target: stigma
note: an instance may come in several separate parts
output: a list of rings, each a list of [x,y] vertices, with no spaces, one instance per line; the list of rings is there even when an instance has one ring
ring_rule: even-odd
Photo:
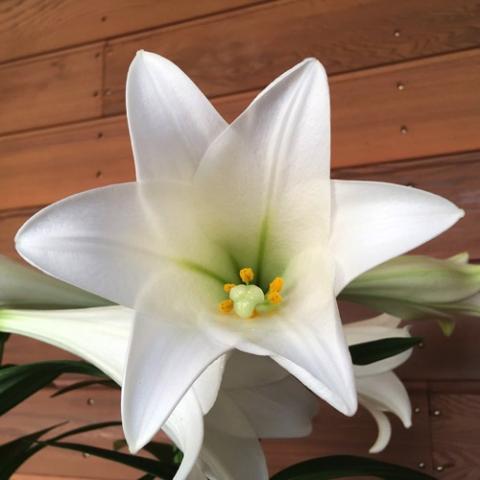
[[[240,269],[239,276],[243,283],[238,284],[230,283],[224,284],[224,291],[228,294],[229,298],[219,303],[218,308],[221,313],[226,314],[233,312],[240,317],[246,319],[253,318],[259,313],[266,313],[272,310],[282,302],[283,298],[280,293],[284,285],[284,280],[280,277],[276,277],[269,285],[269,290],[265,293],[260,287],[253,283],[255,276],[253,269],[249,267]]]

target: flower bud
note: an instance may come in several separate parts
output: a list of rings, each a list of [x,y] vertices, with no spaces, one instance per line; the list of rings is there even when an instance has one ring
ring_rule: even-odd
[[[461,314],[480,316],[480,265],[468,264],[468,254],[460,254],[445,260],[436,259],[426,256],[404,255],[391,260],[357,277],[341,293],[338,298],[366,305],[380,311],[408,320],[431,317],[441,320],[441,327],[447,335],[452,332],[452,324],[447,320]]]

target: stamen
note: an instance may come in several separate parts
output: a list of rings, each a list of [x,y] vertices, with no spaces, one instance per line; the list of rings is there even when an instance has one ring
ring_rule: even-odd
[[[239,273],[239,275],[242,281],[247,285],[252,282],[255,276],[254,273],[253,269],[249,267],[245,267],[247,268],[242,268]]]
[[[220,312],[224,314],[227,314],[233,311],[234,305],[233,301],[230,298],[219,303],[218,307]]]
[[[236,285],[232,283],[226,283],[223,288],[226,293],[229,293]]]
[[[283,299],[279,292],[277,291],[269,291],[266,296],[268,301],[272,304],[275,305],[277,305],[281,303]]]
[[[276,277],[269,285],[269,291],[272,292],[280,292],[282,289],[284,285],[284,281],[282,277]]]

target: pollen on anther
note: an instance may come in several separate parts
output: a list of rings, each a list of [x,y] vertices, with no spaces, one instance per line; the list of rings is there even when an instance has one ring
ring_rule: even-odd
[[[230,313],[233,310],[234,304],[233,302],[230,298],[219,303],[218,308],[220,312],[226,314]]]
[[[236,285],[232,283],[226,283],[223,288],[226,293],[229,293]]]
[[[269,292],[280,292],[282,289],[284,285],[284,281],[282,277],[276,277],[269,285]]]
[[[266,296],[268,301],[272,304],[275,305],[276,305],[282,302],[283,298],[282,297],[278,291],[269,291]]]
[[[247,285],[252,282],[255,276],[254,273],[253,269],[249,267],[245,267],[247,268],[242,268],[239,273],[239,275],[242,281]]]

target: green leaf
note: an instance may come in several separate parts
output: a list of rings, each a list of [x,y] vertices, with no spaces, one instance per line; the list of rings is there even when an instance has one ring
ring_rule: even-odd
[[[408,468],[371,459],[353,456],[341,455],[313,459],[291,466],[271,477],[271,480],[324,480],[362,476],[372,476],[380,479],[389,480],[434,480],[434,477],[425,474]]]
[[[79,389],[86,388],[96,385],[107,386],[107,387],[119,389],[120,387],[112,380],[105,379],[101,380],[96,379],[94,380],[87,380],[79,382],[74,383],[58,390],[53,394],[51,396],[52,398],[63,395],[65,394]]]
[[[157,459],[165,462],[174,464],[178,466],[183,458],[183,454],[176,446],[169,444],[158,442],[151,441],[142,448],[148,452]],[[118,439],[113,442],[113,448],[116,452],[128,446],[125,439]]]
[[[54,429],[67,423],[64,422],[24,436],[0,446],[0,480],[8,480],[15,471],[19,468],[30,458],[35,454],[42,450],[46,445],[38,442],[41,437]],[[113,422],[106,422],[84,426],[63,433],[49,440],[50,441],[57,441],[66,437],[94,430],[108,427],[122,425],[118,420]]]
[[[43,448],[35,443],[42,436],[62,424],[59,424],[24,436],[0,446],[0,480],[8,480],[18,468],[32,456]]]
[[[177,470],[177,466],[172,464],[168,464],[157,460],[153,460],[148,458],[124,453],[93,446],[83,444],[66,442],[44,441],[41,444],[63,449],[71,450],[89,454],[97,457],[109,460],[129,466],[159,477],[166,480],[172,480]]]
[[[75,373],[105,377],[103,373],[95,367],[87,363],[78,361],[50,361],[14,366],[10,366],[0,369],[0,416],[27,398],[48,385],[60,375],[66,373]]]
[[[95,430],[117,426],[121,426],[121,421],[112,421],[96,423],[87,425],[70,430],[62,433],[56,436],[49,439],[48,441],[58,441],[71,436],[77,435]]]
[[[367,365],[399,354],[421,343],[423,339],[420,337],[392,337],[358,344],[350,346],[349,348],[353,364],[358,365]]]

